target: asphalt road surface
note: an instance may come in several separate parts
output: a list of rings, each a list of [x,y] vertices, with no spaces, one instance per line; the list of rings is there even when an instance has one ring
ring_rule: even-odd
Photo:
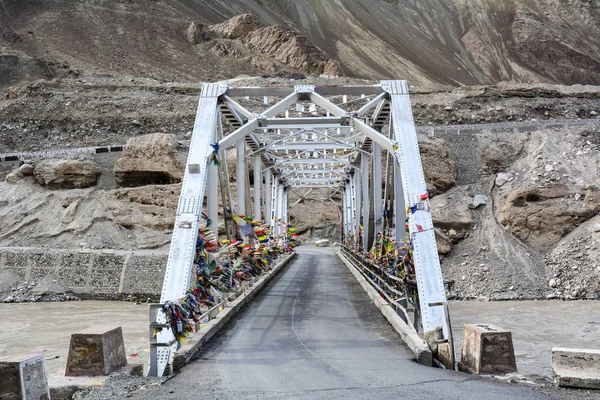
[[[348,398],[355,399],[383,399],[394,398],[417,399],[544,399],[549,398],[527,386],[505,383],[455,372],[422,366],[413,361],[413,355],[380,313],[354,278],[337,257],[333,249],[300,247],[297,255],[263,291],[214,338],[209,342],[200,357],[162,385],[148,385],[131,393],[126,397],[144,399],[330,399]]]

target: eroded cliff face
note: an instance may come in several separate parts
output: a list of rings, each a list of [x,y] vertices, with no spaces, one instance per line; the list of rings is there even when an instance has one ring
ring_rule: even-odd
[[[10,60],[0,64],[5,79],[0,84],[6,86],[24,80],[83,73],[154,77],[163,80],[216,80],[244,74],[256,75],[284,70],[301,71],[311,74],[341,72],[349,76],[373,78],[404,78],[419,86],[438,84],[473,85],[502,81],[598,84],[600,80],[600,5],[594,1],[556,0],[409,0],[403,1],[365,0],[347,0],[343,2],[306,0],[212,0],[159,2],[147,0],[133,1],[115,0],[101,1],[32,1],[4,0],[0,8],[0,57],[10,56]],[[299,57],[287,57],[286,43],[310,49],[309,55],[317,55],[321,66],[307,68]],[[254,15],[246,24],[232,24],[226,20],[247,13]],[[192,32],[192,41],[188,29],[192,22],[209,27],[204,38],[201,31]],[[258,32],[243,45],[244,38],[258,28]],[[327,60],[339,60],[339,64],[327,64]]]

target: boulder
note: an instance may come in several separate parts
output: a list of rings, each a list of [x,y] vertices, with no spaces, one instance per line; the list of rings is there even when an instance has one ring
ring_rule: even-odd
[[[477,208],[482,205],[487,205],[488,201],[488,196],[479,194],[477,195],[475,195],[472,205],[473,208]]]
[[[34,168],[31,164],[27,163],[25,163],[19,167],[19,171],[24,175],[33,175]]]
[[[509,144],[501,142],[502,143],[492,143],[485,148],[482,153],[482,159],[485,169],[492,173],[496,173],[504,170],[512,164],[517,153],[513,147]]]
[[[448,150],[448,145],[443,139],[432,139],[422,135],[419,139],[419,147],[427,188],[431,196],[437,195],[446,191],[454,185],[456,181],[456,164],[451,154]]]
[[[258,18],[251,14],[240,14],[222,23],[212,25],[207,28],[211,35],[215,37],[229,39],[241,39],[247,36],[251,32],[255,31],[263,26]]]
[[[502,173],[498,173],[495,180],[495,184],[499,187],[501,187],[514,179],[514,175],[511,173],[504,173],[500,172]]]
[[[20,180],[24,179],[24,175],[18,170],[16,170],[11,172],[6,176],[6,178],[5,179],[7,183],[14,184],[18,183]]]
[[[87,160],[69,159],[49,159],[41,162],[34,168],[34,178],[38,183],[51,189],[66,189],[85,188],[95,186],[101,173],[100,167],[92,161]]]
[[[323,69],[323,74],[327,75],[330,77],[339,77],[343,75],[343,71],[342,68],[341,63],[337,60],[330,59],[325,62]]]
[[[574,200],[574,194],[581,191],[562,184],[556,184],[543,187],[527,187],[503,193],[500,197],[497,216],[498,222],[516,237],[536,249],[542,251],[548,251],[567,234],[572,231],[578,226],[596,215],[600,210],[600,190],[593,186],[588,186],[583,199],[578,201]]]
[[[116,181],[121,186],[142,186],[152,184],[167,184],[180,182],[182,180],[184,169],[178,158],[176,150],[176,140],[174,135],[159,133],[155,133],[132,138],[126,143],[126,149],[115,165],[114,170]]]
[[[116,223],[130,230],[138,228],[142,229],[147,228],[158,231],[169,231],[173,229],[178,201],[181,190],[181,184],[175,184],[171,185],[150,185],[142,187],[126,188],[122,188],[110,191],[106,196],[104,203],[111,214]]]
[[[470,208],[471,202],[471,198],[455,193],[452,196],[444,195],[434,197],[431,201],[432,216],[434,227],[449,231],[453,230],[455,237],[464,236],[465,232],[470,231],[473,225],[473,220]]]
[[[325,73],[327,65],[327,71],[332,74],[337,73],[337,69],[334,70],[334,61],[328,60],[320,50],[309,42],[307,38],[295,32],[279,26],[271,26],[267,27],[262,27],[247,34],[244,39],[246,46],[253,50],[271,57],[278,61],[307,74],[318,75]]]
[[[448,236],[446,236],[442,230],[438,228],[434,229],[438,254],[444,255],[450,252],[452,248],[452,242]]]
[[[208,39],[204,25],[196,22],[192,22],[188,28],[187,33],[187,39],[190,44],[196,45]]]
[[[328,247],[329,245],[329,239],[320,239],[315,242],[315,245],[318,247]]]

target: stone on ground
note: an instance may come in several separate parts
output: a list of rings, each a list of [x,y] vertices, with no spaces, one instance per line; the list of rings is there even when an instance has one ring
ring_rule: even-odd
[[[40,184],[50,189],[66,189],[85,188],[95,186],[101,173],[100,167],[94,161],[71,159],[48,159],[39,163],[34,170],[34,178]]]
[[[504,193],[500,196],[498,216],[498,222],[511,232],[514,236],[537,250],[545,251],[549,250],[567,234],[572,231],[578,226],[594,216],[600,211],[600,190],[591,185],[586,191],[583,201],[574,200],[574,189],[562,184],[554,184],[543,187],[526,187]]]
[[[27,163],[25,163],[19,167],[19,171],[24,175],[33,175],[34,169],[34,168],[31,164]]]
[[[441,139],[432,139],[423,135],[419,137],[419,147],[427,188],[432,196],[445,192],[456,184],[456,164],[452,155],[448,150],[448,143]]]
[[[115,165],[114,170],[116,180],[119,185],[124,186],[140,186],[152,184],[168,184],[182,181],[184,169],[177,156],[175,136],[161,133],[155,133],[132,138],[127,141],[126,149]]]
[[[592,349],[552,348],[552,358],[553,380],[555,384],[560,387],[573,387],[583,389],[591,389],[600,390],[600,350]]]
[[[24,179],[24,175],[18,170],[17,170],[10,172],[6,177],[5,179],[7,183],[14,184],[15,184]]]

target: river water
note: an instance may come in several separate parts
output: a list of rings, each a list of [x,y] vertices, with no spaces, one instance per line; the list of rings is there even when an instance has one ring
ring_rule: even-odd
[[[518,371],[524,375],[537,375],[552,377],[551,358],[551,348],[556,347],[567,347],[589,349],[600,349],[600,301],[533,301],[486,302],[460,301],[450,302],[450,313],[454,336],[456,353],[460,354],[464,324],[494,324],[512,332]]]
[[[0,356],[19,354],[44,354],[49,375],[64,375],[71,334],[93,326],[122,326],[128,361],[146,364],[148,357],[148,314],[147,305],[137,305],[126,302],[102,301],[81,301],[77,302],[43,303],[0,304]],[[551,376],[551,347],[600,348],[600,301],[522,301],[490,302],[454,301],[450,305],[456,351],[460,353],[463,324],[495,324],[512,332],[519,372],[525,375]]]

